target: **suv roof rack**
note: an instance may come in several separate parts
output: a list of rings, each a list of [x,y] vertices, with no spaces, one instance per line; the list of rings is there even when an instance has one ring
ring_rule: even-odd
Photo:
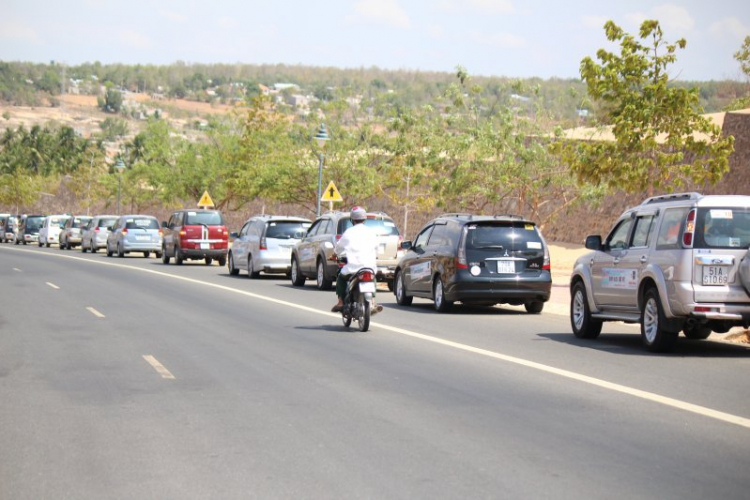
[[[447,217],[465,217],[472,218],[474,215],[470,213],[462,213],[455,212],[451,213],[445,213],[438,216],[438,218]]]
[[[683,193],[676,193],[656,196],[648,198],[641,203],[641,205],[645,205],[649,204],[679,201],[692,200],[696,200],[702,197],[703,195],[697,192],[687,192]]]
[[[516,214],[497,214],[493,216],[496,218],[504,217],[521,220],[525,220],[526,219],[524,216]]]

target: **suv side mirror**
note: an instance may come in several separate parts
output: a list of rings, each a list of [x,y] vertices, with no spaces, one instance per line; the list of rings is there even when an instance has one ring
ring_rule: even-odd
[[[400,245],[401,249],[407,251],[411,249],[412,247],[412,241],[410,240],[403,240]]]
[[[239,234],[236,232],[231,232],[230,235],[230,237],[235,239],[239,237]]]
[[[167,221],[162,221],[161,223],[161,227],[166,228],[168,227],[168,225]]]
[[[592,250],[602,250],[602,240],[600,235],[590,235],[586,237],[585,244],[585,248]]]

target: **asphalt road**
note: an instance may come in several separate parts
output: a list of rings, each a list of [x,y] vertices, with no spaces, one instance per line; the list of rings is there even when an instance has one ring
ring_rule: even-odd
[[[567,316],[553,314],[527,315],[520,307],[457,308],[450,314],[434,313],[430,302],[416,299],[411,307],[397,307],[390,292],[377,294],[386,311],[374,317],[370,332],[344,331],[339,316],[328,312],[335,296],[308,286],[294,289],[284,277],[231,277],[224,268],[191,262],[179,267],[133,255],[122,259],[44,248],[0,245],[0,499],[205,498],[470,498],[747,499],[750,488],[750,349],[733,344],[682,339],[671,355],[645,353],[635,327],[609,323],[598,341],[580,341],[571,334]]]

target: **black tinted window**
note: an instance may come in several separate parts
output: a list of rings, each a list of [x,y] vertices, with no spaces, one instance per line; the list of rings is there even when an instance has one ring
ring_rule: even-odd
[[[26,219],[25,226],[28,229],[40,229],[42,226],[44,221],[44,217],[30,217]]]
[[[124,226],[128,229],[159,229],[159,225],[156,219],[146,218],[132,218],[126,220],[126,225]]]
[[[536,250],[542,250],[542,240],[534,224],[519,222],[507,222],[493,223],[471,224],[467,226],[466,235],[466,250],[481,249]]]
[[[221,212],[215,211],[217,212],[187,212],[187,216],[184,225],[224,225],[224,221]]]
[[[451,244],[451,240],[448,226],[445,224],[436,224],[429,238],[428,242],[428,246],[433,247],[445,246]]]
[[[284,239],[301,238],[306,232],[310,225],[308,222],[284,221],[273,221],[268,222],[265,236],[268,238]]]

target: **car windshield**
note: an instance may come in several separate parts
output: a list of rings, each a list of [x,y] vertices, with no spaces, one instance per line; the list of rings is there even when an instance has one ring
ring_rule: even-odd
[[[126,229],[158,229],[159,225],[156,219],[146,218],[134,218],[126,220]]]
[[[85,226],[91,219],[90,217],[76,217],[73,222],[72,225],[73,228],[80,228]]]
[[[103,227],[110,227],[114,225],[118,219],[114,218],[107,218],[105,219],[99,219],[98,226],[98,227],[102,228]]]
[[[512,250],[542,250],[542,241],[540,235],[535,229],[535,225],[527,222],[510,222],[506,223],[474,224],[468,225],[466,231],[466,250],[486,249],[501,250],[505,249]]]
[[[272,221],[268,223],[265,236],[266,238],[285,239],[301,239],[306,233],[311,224],[310,222],[290,221]]]
[[[365,219],[365,225],[375,230],[378,236],[399,236],[399,232],[394,222],[386,219]],[[345,219],[343,231],[353,226],[351,219]]]
[[[215,211],[210,212],[188,212],[185,221],[185,225],[224,225],[223,218],[221,212]]]
[[[695,248],[750,248],[750,208],[733,208],[701,208],[698,212],[696,224],[696,235]]]
[[[26,229],[40,229],[43,224],[44,220],[44,217],[39,216],[41,217],[28,217],[26,220],[25,225]]]

